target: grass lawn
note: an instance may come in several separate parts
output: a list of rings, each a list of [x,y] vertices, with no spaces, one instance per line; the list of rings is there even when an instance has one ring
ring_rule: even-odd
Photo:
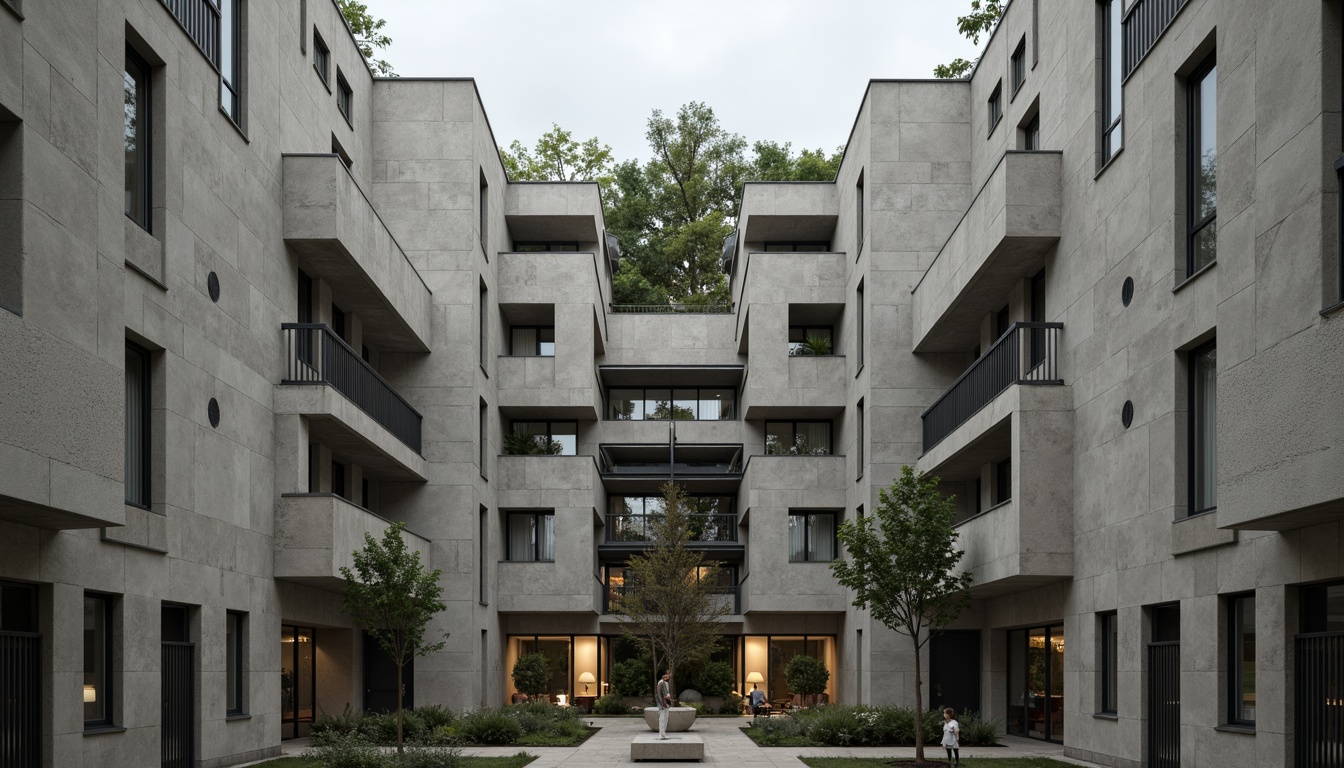
[[[461,762],[462,768],[521,768],[536,759],[535,755],[520,753],[512,756],[502,757],[463,757]],[[317,761],[299,757],[285,757],[259,764],[253,768],[322,768]]]
[[[1035,757],[1007,757],[1003,758],[963,758],[960,763],[967,768],[1070,768],[1070,764],[1047,758]],[[850,758],[800,757],[801,761],[812,768],[890,768],[892,758]],[[935,765],[946,765],[943,751],[939,746],[926,750],[926,758],[937,758]]]

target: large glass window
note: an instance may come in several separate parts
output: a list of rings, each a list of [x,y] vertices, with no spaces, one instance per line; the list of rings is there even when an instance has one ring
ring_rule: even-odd
[[[765,426],[765,454],[770,455],[830,455],[832,451],[832,425],[830,421],[766,421]]]
[[[1102,143],[1101,162],[1106,164],[1123,146],[1122,62],[1123,38],[1122,26],[1123,0],[1105,0],[1101,3],[1103,39],[1102,72]]]
[[[1002,102],[1002,86],[1000,81],[995,87],[988,100],[988,133],[992,133],[1001,120],[1003,115]]]
[[[220,103],[223,110],[237,125],[242,123],[240,96],[242,87],[241,78],[242,63],[241,40],[241,0],[218,0],[220,15]]]
[[[609,498],[609,508],[606,524],[606,541],[611,542],[642,542],[654,539],[650,521],[664,514],[664,500],[662,496],[616,495]],[[732,496],[723,495],[692,495],[685,498],[691,541],[732,541],[737,540],[737,520]]]
[[[1189,465],[1188,469],[1189,497],[1188,514],[1193,515],[1216,509],[1217,466],[1216,391],[1217,378],[1216,346],[1211,343],[1190,353],[1189,360],[1188,436],[1189,448]]]
[[[1255,599],[1253,593],[1229,598],[1227,603],[1229,624],[1226,654],[1228,678],[1227,683],[1228,699],[1227,717],[1230,724],[1254,726],[1256,716]]]
[[[575,456],[577,451],[577,422],[527,421],[514,421],[512,425],[512,434],[519,436],[514,442],[530,437],[531,441],[536,444],[539,453],[545,454]],[[529,452],[531,446],[520,446],[511,444],[506,446],[507,453],[524,453]]]
[[[147,509],[150,507],[150,414],[151,410],[150,389],[149,352],[127,341],[125,355],[125,438],[124,469],[125,503]]]
[[[735,390],[727,388],[614,388],[609,391],[610,415],[611,420],[732,420],[735,416]]]
[[[83,688],[84,720],[86,728],[111,725],[113,721],[112,692],[112,622],[111,597],[86,593],[83,603],[84,620],[83,629]]]
[[[230,610],[226,615],[225,639],[226,653],[226,714],[231,715],[241,714],[247,710],[244,704],[244,614]]]
[[[282,625],[280,643],[281,738],[286,739],[307,736],[315,715],[315,687],[316,675],[315,630],[307,627]]]
[[[1216,260],[1216,186],[1217,152],[1216,138],[1217,112],[1216,89],[1217,73],[1215,57],[1211,55],[1187,80],[1188,107],[1187,118],[1188,144],[1187,152],[1188,224],[1187,276],[1192,275]]]
[[[330,80],[330,50],[315,27],[313,33],[313,66],[323,83],[329,86]]]
[[[124,105],[123,138],[125,162],[125,215],[147,231],[151,229],[151,172],[150,168],[152,131],[150,103],[150,67],[133,49],[127,48],[125,54],[125,66],[123,75]]]
[[[1011,57],[1010,61],[1012,94],[1015,96],[1023,84],[1026,76],[1025,55],[1026,51],[1025,46],[1025,36],[1023,36],[1019,42]]]
[[[352,123],[353,119],[353,92],[351,87],[338,66],[337,71],[337,102],[338,110],[348,123]]]
[[[790,356],[809,355],[833,355],[833,326],[811,326],[795,325],[789,327],[789,352]]]
[[[1061,742],[1064,737],[1064,657],[1065,639],[1063,626],[1055,625],[1008,632],[1008,733],[1013,734]]]
[[[507,560],[517,562],[554,561],[554,512],[510,512],[507,516]]]
[[[1117,692],[1118,672],[1118,615],[1115,611],[1099,615],[1099,639],[1101,650],[1101,695],[1099,712],[1109,714],[1118,713],[1118,696]]]
[[[829,562],[836,559],[836,513],[832,511],[821,512],[817,511],[795,512],[791,511],[788,520],[789,550],[791,562]]]
[[[1022,129],[1022,149],[1030,151],[1041,150],[1040,137],[1040,116],[1038,112]]]
[[[555,356],[554,326],[512,326],[510,330],[510,356]]]

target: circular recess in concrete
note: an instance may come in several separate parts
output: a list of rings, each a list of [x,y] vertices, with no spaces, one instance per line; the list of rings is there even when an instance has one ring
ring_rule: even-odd
[[[1124,428],[1129,428],[1132,423],[1134,414],[1134,407],[1132,401],[1127,401],[1123,404],[1121,417]]]
[[[1124,306],[1128,307],[1133,298],[1134,292],[1134,282],[1132,277],[1126,277],[1122,287],[1122,302]]]
[[[219,279],[217,274],[213,271],[208,274],[207,283],[208,293],[212,301],[217,303],[219,301],[221,288]]]
[[[220,407],[217,399],[211,398],[208,404],[208,418],[212,428],[218,427],[221,415],[220,412]]]

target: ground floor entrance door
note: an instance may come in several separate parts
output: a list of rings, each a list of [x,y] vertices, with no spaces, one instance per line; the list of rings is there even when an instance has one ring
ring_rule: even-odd
[[[976,630],[948,630],[932,635],[929,644],[929,672],[928,703],[930,707],[939,709],[950,707],[954,709],[959,717],[967,711],[980,712],[980,632]]]
[[[1298,635],[1295,641],[1295,678],[1296,710],[1295,743],[1296,765],[1324,768],[1344,768],[1344,632],[1322,632]]]
[[[280,644],[281,674],[281,739],[291,739],[308,735],[308,729],[315,716],[316,637],[314,628],[282,625]]]
[[[1010,734],[1063,742],[1065,733],[1064,710],[1064,667],[1065,633],[1062,624],[1008,631],[1007,684],[1008,698],[1006,731]]]
[[[191,768],[194,764],[194,717],[195,683],[194,667],[195,643],[163,641],[161,652],[161,768]]]
[[[391,712],[397,709],[397,667],[389,655],[378,644],[366,631],[363,636],[364,710],[379,712]],[[404,666],[402,678],[402,708],[412,708],[414,704],[414,660]]]
[[[18,768],[39,768],[42,764],[42,690],[41,635],[33,633],[5,632],[0,630],[0,765]]]
[[[1148,764],[1150,768],[1180,768],[1180,642],[1153,642],[1148,647],[1148,717]]]

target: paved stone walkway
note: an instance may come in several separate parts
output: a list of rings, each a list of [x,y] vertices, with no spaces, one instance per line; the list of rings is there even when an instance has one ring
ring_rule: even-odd
[[[749,718],[701,718],[692,729],[705,740],[705,764],[717,764],[755,768],[803,768],[799,756],[836,757],[913,757],[913,748],[881,747],[759,747],[739,730],[750,722]],[[634,718],[585,718],[601,730],[578,747],[481,747],[465,749],[463,754],[489,756],[511,755],[523,751],[540,756],[528,768],[603,768],[620,765],[636,765],[629,760],[629,743],[636,733],[647,730],[643,720]],[[1061,745],[1021,738],[1000,736],[1001,747],[978,748],[970,747],[961,749],[962,757],[1014,757],[1047,756],[1085,767],[1092,764],[1063,758]],[[307,738],[283,743],[283,755],[298,755],[308,747]],[[653,768],[660,766],[686,767],[687,763],[664,763],[643,762],[636,764]],[[929,749],[928,757],[941,756],[941,750],[934,746]]]

